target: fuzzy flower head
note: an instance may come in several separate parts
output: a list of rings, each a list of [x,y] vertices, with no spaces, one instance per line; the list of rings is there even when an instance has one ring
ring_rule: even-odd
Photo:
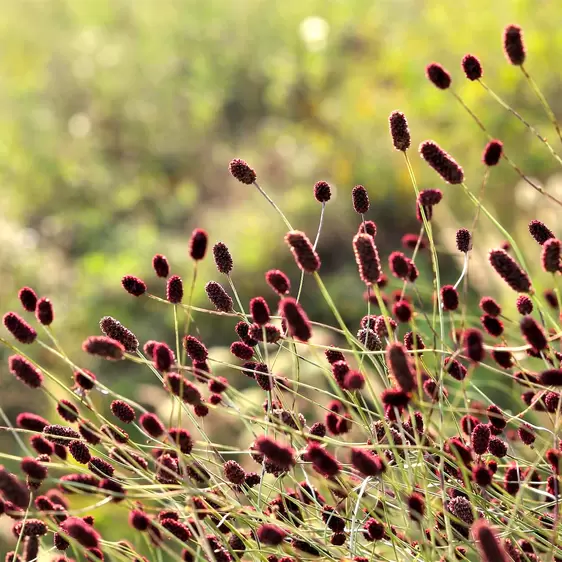
[[[530,293],[532,289],[530,280],[527,274],[515,260],[505,251],[501,249],[490,250],[489,257],[489,262],[496,271],[509,286],[515,291],[522,293]]]
[[[265,275],[266,281],[271,288],[278,294],[282,296],[289,293],[291,286],[290,281],[286,274],[279,270],[269,270]]]
[[[290,334],[299,340],[305,342],[309,341],[312,335],[310,322],[301,305],[296,300],[291,297],[285,297],[279,304],[280,315],[285,319]]]
[[[217,311],[221,312],[228,313],[233,311],[233,303],[232,298],[228,295],[223,287],[214,281],[209,281],[205,286],[206,294],[210,301],[215,307]]]
[[[127,275],[122,278],[121,283],[124,289],[130,294],[134,296],[138,297],[142,295],[146,292],[147,288],[146,284],[139,278],[131,275]]]
[[[250,185],[256,181],[256,174],[254,170],[243,160],[239,159],[233,159],[229,165],[229,170],[232,176],[239,181],[244,184]]]
[[[464,171],[454,159],[433,141],[426,141],[421,143],[419,149],[421,157],[441,176],[444,181],[450,184],[461,184],[464,180]]]
[[[461,64],[463,70],[467,78],[472,81],[478,80],[482,77],[483,73],[482,65],[477,57],[471,54],[468,54],[463,57]]]
[[[426,75],[429,80],[438,88],[444,90],[449,88],[451,84],[451,77],[448,71],[445,70],[443,66],[437,63],[432,63],[426,66]]]
[[[486,146],[482,156],[482,160],[485,165],[490,167],[498,164],[503,154],[503,143],[498,140],[491,140]]]
[[[315,272],[319,269],[321,264],[320,259],[317,253],[309,239],[303,232],[297,231],[289,231],[285,237],[285,241],[289,246],[297,264],[302,271],[310,274]]]
[[[352,193],[352,201],[354,209],[358,214],[364,214],[368,211],[370,204],[368,195],[367,191],[364,186],[358,185],[353,188]]]
[[[331,197],[331,187],[327,182],[323,181],[318,181],[314,186],[314,196],[317,201],[321,203],[325,203],[329,201]]]
[[[13,312],[9,312],[4,315],[3,320],[4,325],[6,328],[12,335],[15,339],[24,344],[30,344],[34,342],[37,336],[37,333],[33,327],[29,325],[26,321],[17,314]]]
[[[192,231],[189,243],[189,251],[190,255],[193,260],[198,261],[202,260],[205,256],[208,243],[208,235],[206,231],[202,229],[198,228]]]
[[[353,245],[356,262],[358,267],[361,280],[368,285],[376,284],[381,275],[382,271],[378,251],[374,241],[373,237],[368,234],[357,234],[353,240]]]
[[[230,275],[233,268],[233,260],[229,250],[227,246],[224,243],[220,242],[213,247],[213,255],[216,266],[218,271],[226,275]]]
[[[153,258],[152,263],[153,268],[157,276],[163,278],[167,278],[170,271],[170,267],[167,259],[165,255],[160,254],[156,254]]]
[[[524,63],[526,56],[525,48],[523,40],[523,36],[521,27],[517,25],[509,25],[504,29],[503,38],[503,46],[506,57],[511,64],[516,66],[520,66]]]
[[[29,312],[35,312],[37,302],[38,298],[34,290],[29,287],[22,287],[18,293],[18,297],[24,309]]]
[[[405,152],[410,147],[411,141],[410,133],[407,120],[404,114],[398,111],[393,111],[389,118],[389,124],[390,132],[394,147],[396,150]]]

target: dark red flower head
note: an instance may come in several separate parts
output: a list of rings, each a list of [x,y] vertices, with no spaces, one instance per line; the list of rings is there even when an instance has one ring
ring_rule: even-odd
[[[124,423],[130,423],[135,420],[135,411],[130,405],[125,402],[121,400],[113,400],[110,406],[112,412],[118,419]]]
[[[444,311],[453,311],[457,309],[459,305],[459,298],[458,291],[451,285],[445,285],[441,287],[441,299]]]
[[[92,355],[96,355],[108,360],[119,360],[123,358],[125,350],[124,346],[120,342],[104,336],[91,336],[85,340],[82,345],[82,349],[86,352]]]
[[[10,372],[19,380],[31,388],[38,388],[42,386],[43,380],[43,375],[36,367],[23,357],[19,355],[13,355],[8,358]]]
[[[503,46],[506,57],[511,64],[516,66],[520,66],[524,63],[526,54],[523,40],[521,27],[517,25],[509,25],[504,29],[503,38]]]
[[[325,203],[330,200],[331,196],[331,187],[327,182],[323,181],[318,181],[314,186],[314,196],[317,201],[321,203]]]
[[[269,285],[277,294],[282,295],[287,294],[290,290],[291,286],[289,278],[282,271],[278,270],[269,270],[265,275],[266,281]]]
[[[269,460],[283,469],[287,469],[292,467],[295,464],[294,453],[293,449],[287,446],[281,445],[269,437],[261,436],[255,441],[254,448],[265,456]]]
[[[381,475],[384,471],[386,467],[381,458],[377,455],[375,455],[370,451],[364,449],[352,448],[351,453],[351,463],[353,467],[365,477],[375,477]]]
[[[86,548],[98,548],[100,536],[95,530],[82,519],[77,517],[68,517],[61,525],[62,531]]]
[[[130,353],[135,353],[138,349],[139,344],[138,340],[134,334],[113,317],[109,316],[105,316],[100,321],[99,325],[102,332],[107,337],[117,341],[122,344],[126,351]]]
[[[460,252],[465,253],[469,252],[472,248],[472,236],[469,230],[464,228],[462,228],[456,231],[456,242],[457,248]]]
[[[223,468],[223,472],[226,479],[233,484],[240,485],[244,483],[246,474],[243,468],[235,461],[231,460],[224,463]]]
[[[484,296],[480,301],[479,305],[483,312],[491,316],[495,317],[501,315],[501,308],[499,304],[491,297]]]
[[[486,146],[483,153],[482,160],[485,165],[490,166],[494,166],[498,164],[503,154],[503,145],[501,141],[497,140],[491,140]]]
[[[47,298],[43,297],[37,301],[36,309],[35,312],[37,320],[43,325],[48,326],[53,322],[54,318],[54,312],[53,307],[51,301]]]
[[[485,314],[480,318],[483,327],[490,336],[495,337],[499,337],[503,334],[504,330],[504,326],[502,322],[496,317]]]
[[[311,338],[312,334],[310,322],[301,305],[292,297],[285,297],[280,302],[279,307],[280,315],[285,319],[290,335],[301,341],[306,342]]]
[[[289,231],[285,237],[285,241],[289,246],[297,264],[301,270],[307,273],[314,273],[319,269],[321,264],[319,256],[308,238],[303,232],[297,231]]]
[[[478,519],[473,525],[471,530],[476,542],[481,555],[482,562],[506,562],[510,559],[501,544],[495,532],[491,527],[488,521],[484,519]]]
[[[420,191],[418,198],[419,204],[425,207],[434,206],[440,203],[443,197],[443,192],[439,189],[435,189],[427,189]]]
[[[29,312],[34,312],[36,307],[37,301],[37,296],[34,290],[29,287],[24,287],[19,290],[18,297],[24,309]]]
[[[286,534],[284,530],[277,526],[269,523],[265,523],[260,526],[257,530],[257,534],[259,541],[265,545],[270,546],[276,546],[280,544],[285,540]]]
[[[184,349],[191,360],[201,362],[206,361],[208,355],[208,351],[206,347],[200,340],[193,336],[189,335],[184,337],[183,342]]]
[[[541,262],[543,270],[550,273],[558,273],[561,269],[561,264],[562,242],[555,238],[551,238],[543,244],[541,255]]]
[[[254,170],[243,160],[239,159],[233,159],[229,165],[229,170],[232,176],[236,179],[242,183],[250,185],[256,181],[256,174]]]
[[[531,299],[526,295],[519,295],[516,302],[516,307],[519,313],[523,315],[527,315],[532,313],[533,309],[533,303]]]
[[[268,323],[270,319],[270,312],[267,303],[263,297],[256,297],[250,300],[250,312],[255,323],[262,326]]]
[[[451,77],[449,73],[443,68],[443,66],[437,63],[432,63],[426,66],[426,75],[429,80],[438,88],[444,90],[449,88],[451,83]]]
[[[81,389],[86,390],[92,390],[94,387],[97,379],[95,375],[91,372],[83,368],[82,370],[74,372],[74,378],[75,382]]]
[[[155,272],[158,277],[165,278],[169,276],[170,267],[167,259],[164,255],[160,254],[156,254],[153,258],[152,263],[153,268]]]
[[[21,343],[26,344],[30,344],[34,342],[37,336],[35,329],[31,326],[17,314],[13,312],[9,312],[4,315],[3,320],[4,325],[9,332]]]
[[[356,262],[357,263],[361,280],[368,285],[376,284],[382,273],[378,251],[374,241],[373,237],[368,234],[357,234],[353,240],[353,245]]]
[[[530,345],[538,352],[542,351],[549,345],[545,334],[541,326],[530,316],[526,315],[520,322],[520,328],[523,336],[529,345]]]
[[[155,368],[161,372],[165,372],[171,369],[175,362],[175,358],[174,353],[170,347],[166,343],[160,342],[155,344],[153,348],[153,352],[152,356]]]
[[[334,477],[340,472],[341,466],[339,462],[330,454],[326,450],[323,446],[314,442],[310,442],[306,450],[306,457],[308,461],[312,463],[314,470],[325,477]]]
[[[504,250],[499,249],[495,250],[491,250],[489,254],[489,262],[496,271],[513,290],[522,293],[529,293],[532,289],[530,280],[526,272]]]
[[[400,279],[407,280],[409,277],[411,269],[413,263],[411,259],[407,257],[403,252],[395,251],[390,254],[388,259],[389,265],[391,271],[394,276]]]
[[[552,231],[542,222],[538,220],[532,220],[528,226],[529,232],[534,239],[541,245],[542,245],[548,240],[555,237]]]
[[[213,248],[213,254],[215,263],[217,268],[219,272],[229,276],[233,268],[233,261],[230,252],[225,244],[219,241]]]
[[[415,374],[413,370],[405,348],[401,343],[392,343],[387,347],[386,354],[386,361],[390,371],[399,387],[406,392],[412,392],[416,386]]]
[[[365,214],[368,210],[370,205],[367,191],[364,186],[358,185],[353,188],[352,193],[352,201],[354,209],[358,214]]]
[[[432,141],[426,141],[420,144],[419,150],[422,157],[447,183],[454,184],[461,184],[464,180],[464,174],[463,170],[454,159],[435,143]]]
[[[79,418],[79,411],[77,407],[73,403],[66,399],[60,399],[57,405],[57,411],[60,416],[66,421],[72,423],[76,422]]]
[[[491,436],[490,427],[486,424],[479,423],[473,430],[471,434],[471,442],[474,453],[478,455],[483,455],[487,451],[489,442]]]
[[[463,57],[461,65],[465,74],[468,79],[472,81],[477,80],[481,78],[483,74],[482,66],[478,58],[470,54],[468,54]]]
[[[481,362],[485,356],[485,351],[483,347],[483,341],[482,334],[479,330],[471,328],[464,331],[463,336],[463,341],[464,351],[467,357],[472,361],[476,363]]]
[[[206,231],[202,229],[198,228],[192,231],[189,243],[189,251],[190,255],[193,260],[198,261],[202,260],[205,256],[208,243],[208,235]]]
[[[389,118],[389,126],[394,148],[399,151],[405,151],[410,147],[411,139],[408,124],[405,115],[398,111],[393,111]]]
[[[139,278],[131,275],[127,275],[122,278],[121,282],[124,289],[130,294],[134,296],[138,297],[142,295],[146,292],[147,288],[146,284]]]
[[[205,290],[208,298],[215,307],[217,311],[228,313],[233,311],[233,302],[231,297],[226,292],[222,286],[213,281],[209,281],[205,286]]]
[[[169,278],[167,282],[166,297],[169,302],[175,304],[180,304],[183,298],[183,282],[180,276],[174,275]]]
[[[562,386],[562,369],[550,369],[544,371],[540,373],[539,379],[541,383],[546,386]]]

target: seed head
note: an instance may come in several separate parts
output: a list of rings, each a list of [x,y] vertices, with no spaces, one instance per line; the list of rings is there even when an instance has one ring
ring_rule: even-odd
[[[444,285],[441,289],[441,298],[444,311],[453,311],[457,309],[459,305],[459,298],[458,291],[451,285]]]
[[[524,295],[519,295],[516,302],[516,307],[518,311],[521,315],[527,315],[532,313],[533,309],[533,302],[528,296]]]
[[[279,307],[280,315],[285,319],[290,335],[303,342],[308,342],[312,336],[310,321],[309,320],[301,305],[296,300],[291,297],[285,297],[280,302]]]
[[[229,313],[233,311],[233,302],[231,297],[226,292],[222,286],[213,281],[209,281],[205,286],[206,293],[211,303],[215,306],[216,310],[220,312]]]
[[[529,231],[531,235],[540,245],[544,245],[545,242],[550,239],[555,237],[552,231],[542,222],[538,220],[532,220],[528,226]]]
[[[230,350],[233,355],[238,358],[245,361],[249,360],[253,357],[254,351],[252,347],[242,342],[233,342],[231,345]]]
[[[306,459],[311,462],[315,471],[326,477],[335,477],[340,471],[341,467],[339,462],[320,445],[314,442],[310,442],[306,450]]]
[[[169,278],[167,282],[166,297],[169,302],[174,304],[178,304],[182,302],[184,292],[183,287],[183,282],[180,276],[174,275]]]
[[[454,184],[461,184],[464,180],[464,174],[463,170],[454,159],[433,141],[426,141],[420,144],[419,150],[422,157],[447,183]]]
[[[282,543],[286,537],[286,533],[279,527],[273,524],[264,523],[257,530],[257,534],[259,541],[265,545],[270,546],[276,546]]]
[[[89,450],[86,444],[79,440],[72,440],[68,445],[69,452],[76,461],[81,464],[88,464],[92,458]]]
[[[389,127],[394,147],[396,150],[405,152],[410,146],[411,140],[407,121],[405,115],[398,111],[393,111],[389,118]]]
[[[71,440],[80,439],[80,434],[72,428],[56,424],[54,425],[49,425],[44,427],[43,431],[44,437],[53,443],[64,446],[67,446]]]
[[[548,347],[548,341],[542,327],[530,316],[528,315],[523,317],[520,323],[520,328],[523,336],[529,345],[531,345],[533,349],[539,352]]]
[[[486,146],[483,153],[482,160],[485,165],[490,167],[498,164],[503,154],[503,143],[498,140],[491,140]]]
[[[330,200],[331,196],[331,187],[327,182],[323,181],[318,181],[314,186],[314,196],[317,201],[321,203],[325,203]]]
[[[490,316],[496,317],[501,314],[501,308],[499,304],[491,297],[483,297],[480,301],[479,305],[483,312],[484,312]]]
[[[31,388],[38,388],[42,386],[43,380],[43,375],[38,369],[23,357],[19,355],[11,355],[8,360],[10,372],[19,380]]]
[[[135,411],[130,405],[125,402],[121,400],[113,400],[110,406],[112,412],[114,416],[124,423],[130,423],[135,420]]]
[[[507,446],[505,442],[499,438],[494,436],[490,438],[488,445],[488,452],[494,456],[501,458],[505,457],[507,453]]]
[[[482,77],[483,73],[482,67],[480,62],[478,58],[470,54],[468,54],[463,57],[461,65],[464,72],[467,78],[472,81],[478,80]]]
[[[487,450],[491,434],[489,426],[485,424],[479,423],[473,430],[471,434],[471,441],[473,450],[475,454],[480,455],[484,454]]]
[[[43,297],[37,301],[36,309],[35,312],[37,320],[43,325],[48,326],[53,322],[54,318],[54,314],[53,307],[51,301],[47,298]]]
[[[82,519],[77,517],[68,517],[60,526],[63,531],[69,536],[74,539],[80,544],[86,548],[90,549],[99,547],[99,542],[100,536],[95,530]]]
[[[449,88],[451,83],[451,77],[449,73],[443,68],[443,66],[437,63],[432,63],[426,66],[426,75],[429,80],[438,88],[444,90]]]
[[[521,27],[517,25],[509,25],[504,29],[503,38],[503,46],[506,57],[511,64],[516,66],[520,66],[524,63],[526,55],[523,40]]]
[[[530,293],[532,289],[530,280],[527,274],[503,249],[490,250],[489,257],[490,264],[496,271],[513,290],[522,293]]]
[[[160,254],[156,254],[153,258],[152,263],[153,268],[157,276],[163,278],[167,278],[170,271],[170,267],[167,259],[164,255]]]
[[[250,300],[250,312],[255,323],[262,326],[268,323],[270,319],[270,312],[267,303],[263,297],[256,297]]]
[[[294,258],[300,269],[306,273],[314,273],[320,268],[321,262],[319,257],[313,246],[308,238],[303,232],[297,231],[289,231],[285,237],[285,242],[289,245]]]
[[[562,386],[562,369],[550,369],[544,371],[540,373],[539,377],[540,383],[546,386]]]
[[[269,460],[283,469],[287,469],[292,467],[295,464],[294,453],[293,449],[289,447],[281,445],[269,437],[261,436],[255,442],[254,447],[257,451],[265,456]]]
[[[368,210],[370,205],[367,191],[364,186],[358,185],[353,188],[352,193],[352,201],[354,209],[358,214],[365,214]]]
[[[175,357],[173,352],[169,346],[163,342],[159,342],[154,345],[153,352],[153,359],[154,365],[157,370],[161,372],[166,372],[171,369],[175,362]]]
[[[199,340],[193,336],[189,335],[184,337],[183,342],[184,349],[191,360],[201,362],[206,361],[208,356],[208,352],[206,346]]]
[[[256,174],[254,170],[243,160],[239,159],[233,159],[229,165],[229,170],[232,176],[239,181],[244,184],[250,185],[256,181]]]
[[[278,270],[269,270],[265,275],[266,281],[269,285],[275,292],[281,296],[287,294],[290,290],[291,285],[290,281],[286,275],[282,271]]]
[[[230,252],[225,244],[219,241],[213,248],[213,254],[215,263],[217,268],[219,272],[229,276],[233,268],[233,261]]]
[[[357,234],[353,240],[353,244],[356,262],[358,266],[360,276],[363,282],[369,285],[375,284],[380,277],[381,273],[381,267],[378,252],[373,237],[367,234]]]
[[[82,345],[82,349],[89,354],[99,356],[108,360],[119,360],[123,358],[125,350],[124,346],[119,342],[111,338],[103,336],[91,336],[85,340]]]
[[[482,557],[482,562],[508,562],[509,558],[501,544],[494,530],[491,528],[489,523],[484,519],[478,519],[472,527],[472,533],[476,541]]]
[[[37,296],[34,290],[29,287],[22,287],[18,293],[18,297],[24,309],[29,312],[35,312],[37,301]]]
[[[147,288],[146,284],[139,278],[131,275],[127,275],[122,278],[121,282],[124,289],[130,294],[134,296],[138,297],[142,295],[146,292]]]
[[[470,526],[474,521],[474,516],[471,505],[470,501],[466,498],[462,496],[457,496],[449,501],[447,505],[447,509],[456,517],[465,524]]]
[[[206,231],[202,229],[198,228],[192,231],[189,243],[189,251],[190,255],[193,260],[198,261],[202,260],[205,256],[208,243],[208,235]]]
[[[499,337],[503,334],[504,330],[504,326],[502,322],[496,317],[485,314],[481,318],[481,323],[483,327],[490,336],[495,337]]]
[[[57,411],[60,416],[66,421],[73,423],[77,421],[79,417],[79,412],[77,407],[68,400],[64,399],[60,399],[57,405]]]
[[[127,352],[134,353],[138,350],[139,342],[135,335],[118,321],[114,318],[110,316],[105,316],[100,321],[99,325],[103,334],[108,337],[121,343]]]
[[[386,361],[391,373],[399,386],[404,392],[411,392],[416,388],[415,376],[409,359],[406,353],[405,347],[399,343],[392,343],[387,347],[386,354]]]
[[[26,321],[17,314],[13,312],[9,312],[4,315],[3,320],[4,325],[9,332],[13,335],[15,339],[24,344],[30,344],[34,342],[37,336],[37,333],[34,328],[29,325]]]
[[[481,362],[485,356],[485,351],[483,347],[483,342],[482,333],[476,329],[468,329],[464,331],[463,340],[464,352],[469,359],[475,363]]]
[[[561,262],[562,242],[555,238],[551,238],[543,244],[541,255],[541,261],[544,272],[555,273],[561,272]]]
[[[223,468],[223,472],[226,479],[233,484],[240,485],[244,483],[246,474],[242,467],[235,461],[231,460],[224,463]]]

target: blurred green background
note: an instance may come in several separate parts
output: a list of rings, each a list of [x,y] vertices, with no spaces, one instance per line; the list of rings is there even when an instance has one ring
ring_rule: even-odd
[[[124,395],[151,376],[128,366],[97,364],[79,350],[84,337],[98,333],[99,318],[109,313],[134,330],[140,339],[174,340],[171,310],[125,295],[119,281],[124,274],[141,275],[155,294],[163,295],[164,285],[153,276],[150,258],[157,252],[168,256],[174,272],[189,280],[193,269],[187,250],[189,235],[196,226],[208,230],[211,244],[223,240],[231,249],[235,265],[233,277],[244,303],[257,294],[272,297],[262,273],[274,267],[286,270],[295,285],[299,275],[283,241],[284,224],[253,187],[237,183],[227,172],[229,159],[243,157],[257,170],[259,182],[286,213],[294,226],[314,237],[321,208],[312,196],[312,186],[322,178],[334,187],[319,248],[323,277],[352,327],[366,311],[349,241],[359,222],[350,205],[350,189],[359,182],[367,187],[373,205],[368,217],[378,223],[378,243],[383,259],[400,245],[401,234],[418,231],[411,185],[402,157],[392,149],[386,119],[394,108],[406,112],[414,141],[411,155],[421,188],[442,187],[446,196],[433,221],[444,253],[443,283],[455,282],[459,269],[458,261],[445,255],[454,251],[454,230],[470,225],[474,211],[454,186],[445,186],[414,152],[420,141],[433,138],[462,163],[470,186],[477,190],[484,172],[479,158],[487,139],[449,92],[439,91],[424,79],[424,65],[437,60],[452,72],[454,89],[476,113],[524,171],[558,194],[562,190],[554,160],[525,128],[461,73],[460,60],[469,51],[482,59],[486,82],[557,144],[546,117],[517,68],[506,64],[500,38],[505,24],[518,23],[524,27],[529,69],[558,114],[562,116],[562,27],[562,4],[538,0],[456,0],[345,0],[337,1],[197,0],[3,0],[0,22],[0,310],[19,310],[16,291],[25,284],[53,300],[56,314],[55,331],[66,352]],[[522,245],[537,254],[524,225],[532,218],[541,218],[556,227],[554,212],[504,162],[491,173],[486,199]],[[11,419],[34,401],[6,371],[7,350],[0,349],[1,406]],[[204,316],[197,321],[200,332],[208,346],[232,342],[232,321],[211,327]],[[306,281],[303,301],[311,319],[331,322],[331,316],[310,279]],[[199,273],[196,300],[206,307],[202,281],[221,280],[208,255]],[[474,263],[502,238],[482,220],[481,245],[474,251]],[[513,295],[500,293],[482,268],[474,267],[473,282],[502,299],[513,301]],[[38,348],[35,358],[60,371]],[[3,447],[13,448],[13,441],[2,439]]]

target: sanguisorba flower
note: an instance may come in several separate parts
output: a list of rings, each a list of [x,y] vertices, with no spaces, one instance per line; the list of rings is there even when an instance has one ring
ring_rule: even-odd
[[[138,297],[142,295],[146,292],[147,288],[146,284],[140,278],[131,275],[127,275],[122,278],[121,282],[124,289],[130,294],[134,296]]]
[[[189,252],[191,257],[194,261],[198,261],[202,260],[205,256],[208,243],[208,235],[206,231],[202,229],[198,228],[194,229],[191,235],[189,243]]]
[[[317,201],[321,203],[325,203],[329,201],[331,197],[331,187],[327,182],[323,181],[318,181],[314,186],[314,196]]]
[[[472,328],[465,330],[463,334],[463,344],[465,353],[468,358],[475,363],[481,362],[485,356],[485,351],[483,345],[483,339],[482,334],[479,330]]]
[[[512,65],[519,66],[523,64],[526,56],[521,27],[517,25],[509,25],[504,29],[503,38],[503,46],[506,57]]]
[[[505,250],[499,249],[489,251],[489,262],[496,271],[509,286],[515,291],[522,293],[530,293],[532,290],[531,282],[528,275],[521,267]]]
[[[523,336],[529,345],[538,352],[542,351],[548,347],[548,341],[542,328],[531,316],[527,315],[520,320],[520,328]]]
[[[483,153],[482,160],[484,164],[490,167],[498,164],[503,154],[503,143],[498,140],[491,140],[486,146]]]
[[[534,239],[541,245],[542,245],[548,240],[555,237],[553,232],[541,221],[535,219],[531,221],[528,225],[529,232]]]
[[[167,259],[165,255],[160,254],[156,254],[153,258],[152,263],[153,268],[157,276],[163,278],[167,278],[170,271],[170,267]]]
[[[321,262],[319,257],[308,237],[302,231],[289,231],[285,237],[285,241],[289,246],[297,264],[302,271],[310,274],[315,272],[320,268]]]
[[[464,171],[454,159],[433,141],[426,141],[421,143],[419,149],[421,157],[448,183],[453,184],[461,184],[464,180]]]
[[[38,298],[34,290],[29,287],[22,287],[18,293],[18,297],[24,309],[29,312],[34,312],[35,310]]]
[[[41,372],[25,358],[19,355],[13,355],[9,357],[9,370],[16,378],[31,388],[40,388],[43,382],[43,376]]]
[[[216,266],[218,271],[226,275],[230,275],[233,268],[233,260],[229,250],[227,246],[224,243],[220,242],[213,247],[213,255]]]
[[[262,436],[257,438],[254,444],[254,448],[265,456],[270,461],[283,469],[291,468],[295,464],[294,451],[291,447],[282,445],[267,436]]]
[[[541,255],[541,262],[543,270],[550,273],[558,273],[561,269],[561,257],[562,245],[561,241],[555,238],[549,238],[543,245]]]
[[[9,312],[4,315],[3,320],[4,325],[9,332],[21,343],[26,344],[30,344],[34,342],[37,336],[36,330],[17,314],[13,312]]]
[[[370,204],[368,195],[367,191],[364,186],[360,185],[356,185],[352,191],[352,201],[354,209],[358,214],[364,214],[368,211]]]
[[[228,313],[233,311],[233,303],[232,299],[221,285],[213,281],[209,281],[205,286],[206,294],[210,301],[215,307],[217,311],[221,312]]]
[[[467,78],[472,81],[478,80],[482,77],[483,73],[482,65],[477,57],[471,54],[468,54],[463,57],[461,64],[463,70]]]
[[[254,170],[243,160],[239,159],[233,159],[229,164],[229,170],[232,176],[239,181],[245,184],[250,185],[256,181],[256,174]]]
[[[127,352],[131,353],[135,353],[138,349],[139,344],[138,340],[134,334],[117,320],[110,316],[105,316],[100,321],[99,325],[101,330],[104,335],[121,343]]]
[[[265,279],[268,284],[277,294],[282,295],[289,293],[291,286],[289,278],[287,277],[285,273],[279,270],[269,270],[265,275]]]
[[[169,278],[167,282],[166,295],[167,300],[171,303],[176,304],[182,303],[183,295],[183,282],[180,276],[174,275]]]
[[[312,336],[311,326],[308,318],[301,305],[293,297],[285,297],[280,301],[279,308],[281,316],[285,319],[290,335],[301,341],[305,342],[309,341]]]
[[[438,63],[431,63],[426,66],[426,75],[429,80],[438,88],[444,90],[449,88],[451,83],[451,77],[448,71],[446,71],[442,65]]]
[[[358,267],[361,280],[368,285],[376,284],[381,275],[382,271],[378,251],[374,241],[373,237],[368,234],[364,234],[358,233],[353,239],[353,245],[356,262]]]
[[[406,352],[406,348],[401,343],[392,343],[387,347],[386,354],[386,361],[390,371],[399,387],[406,392],[410,392],[414,390],[416,386],[416,381],[414,372],[409,358]]]
[[[405,114],[398,111],[393,111],[389,117],[389,124],[390,132],[394,147],[396,150],[405,152],[410,147],[411,141],[410,133]]]
[[[119,342],[108,337],[104,336],[91,336],[85,340],[82,345],[82,349],[86,352],[92,355],[96,355],[108,360],[119,360],[123,358],[125,350],[124,346]]]

